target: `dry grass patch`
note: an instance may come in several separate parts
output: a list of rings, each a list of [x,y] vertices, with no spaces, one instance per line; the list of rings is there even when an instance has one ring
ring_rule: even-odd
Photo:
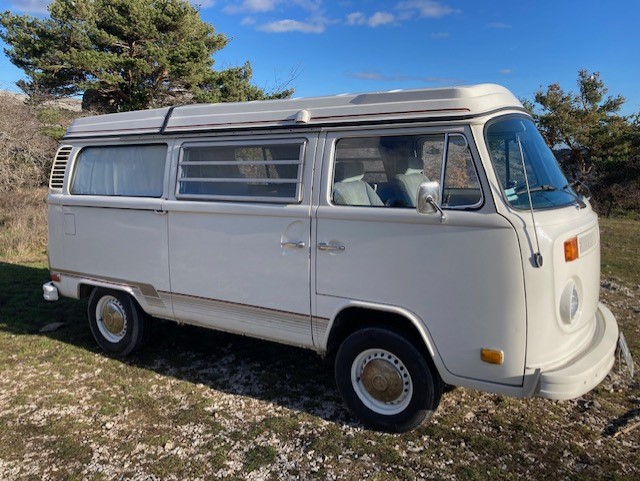
[[[48,123],[41,120],[38,115],[38,109],[25,104],[22,100],[14,96],[3,93],[0,96],[0,192],[5,192],[20,188],[24,188],[42,185],[46,182],[53,158],[57,141],[48,135],[54,132],[45,131]]]
[[[0,260],[16,262],[34,262],[46,260],[47,236],[47,212],[45,200],[47,192],[46,187],[36,189],[22,189],[9,192],[0,192]]]

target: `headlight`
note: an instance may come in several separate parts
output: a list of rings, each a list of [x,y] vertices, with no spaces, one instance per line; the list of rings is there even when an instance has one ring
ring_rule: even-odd
[[[570,280],[563,290],[560,302],[560,314],[563,322],[567,325],[571,325],[578,316],[580,305],[580,297],[577,285],[573,280]]]

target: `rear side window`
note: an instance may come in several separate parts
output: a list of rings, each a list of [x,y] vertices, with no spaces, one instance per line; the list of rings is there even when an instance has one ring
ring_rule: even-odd
[[[90,147],[82,149],[76,161],[70,192],[76,195],[130,196],[135,197],[161,197],[163,193],[164,175],[167,150],[166,144],[152,145],[122,146],[102,146]]]
[[[291,142],[256,144],[187,145],[183,147],[179,165],[176,197],[188,199],[271,202],[284,203],[299,202],[301,198],[302,164],[305,143],[297,140]]]

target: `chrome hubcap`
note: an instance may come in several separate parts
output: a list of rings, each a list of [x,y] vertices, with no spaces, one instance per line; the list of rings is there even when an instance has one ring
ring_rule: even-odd
[[[97,326],[101,334],[110,342],[116,343],[125,337],[127,330],[127,321],[125,309],[118,299],[112,296],[104,296],[99,301],[96,307],[96,314]]]
[[[102,316],[104,324],[108,331],[114,334],[121,332],[124,326],[124,315],[117,304],[111,302],[103,307],[102,312]]]

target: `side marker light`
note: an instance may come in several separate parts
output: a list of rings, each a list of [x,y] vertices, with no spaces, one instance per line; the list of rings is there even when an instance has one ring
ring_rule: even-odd
[[[481,353],[481,360],[488,363],[495,364],[502,364],[504,361],[504,354],[502,350],[498,350],[482,348]]]

